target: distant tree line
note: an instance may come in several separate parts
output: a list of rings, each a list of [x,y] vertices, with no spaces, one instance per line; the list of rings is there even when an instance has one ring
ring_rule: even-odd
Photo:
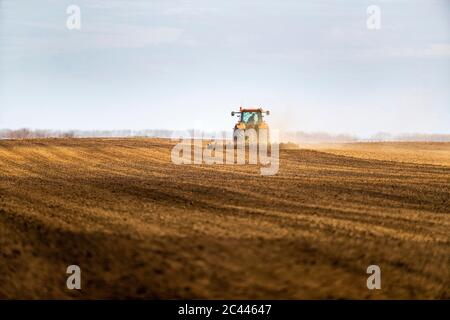
[[[230,138],[231,131],[226,131],[212,132],[188,130],[189,131],[157,129],[134,130],[49,130],[21,128],[16,130],[4,129],[0,129],[0,139],[21,139],[44,138],[83,138],[96,137],[100,138],[127,137],[140,137],[171,138],[186,137],[193,136],[195,132],[198,137],[211,138],[216,138],[219,136]],[[356,142],[367,141],[365,142],[414,141],[450,142],[450,134],[421,134],[415,133],[395,135],[387,133],[378,133],[367,139],[362,139],[354,135],[344,134],[333,134],[322,132],[309,133],[301,131],[291,132],[280,132],[280,141],[284,142],[303,143],[333,143]]]
[[[46,138],[55,137],[66,138],[75,137],[74,131],[63,131],[41,130],[33,130],[25,128],[15,130],[5,129],[0,130],[0,138],[5,139],[19,139],[42,138]]]

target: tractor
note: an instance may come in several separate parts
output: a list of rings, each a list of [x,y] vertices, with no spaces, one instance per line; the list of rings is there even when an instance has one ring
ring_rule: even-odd
[[[270,111],[265,111],[261,108],[246,108],[240,107],[240,111],[232,111],[231,116],[239,115],[239,120],[234,127],[233,134],[235,143],[238,139],[238,136],[245,134],[245,130],[251,129],[255,130],[257,135],[259,136],[259,129],[264,129],[269,130],[267,123],[263,119],[263,115],[270,115]],[[247,141],[248,136],[245,136],[245,141]]]

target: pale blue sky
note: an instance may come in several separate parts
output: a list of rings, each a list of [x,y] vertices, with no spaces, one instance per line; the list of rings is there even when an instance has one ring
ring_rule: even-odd
[[[262,0],[193,1],[49,0],[32,1],[16,0],[0,0],[0,128],[81,129],[177,129],[200,128],[207,130],[227,130],[235,123],[229,112],[243,105],[262,105],[273,113],[268,119],[274,127],[284,130],[321,131],[365,136],[382,131],[394,133],[416,132],[427,133],[450,133],[450,0],[365,1],[361,0],[334,1]],[[66,25],[66,7],[72,3],[81,7],[81,30],[67,30]],[[378,5],[381,9],[381,30],[368,30],[366,26],[368,5]]]

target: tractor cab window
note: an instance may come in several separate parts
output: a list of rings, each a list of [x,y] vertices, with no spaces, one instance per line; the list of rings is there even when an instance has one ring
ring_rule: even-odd
[[[260,120],[261,120],[261,116],[259,112],[243,112],[242,115],[242,122],[246,123],[246,124],[250,123],[251,124],[259,124]]]

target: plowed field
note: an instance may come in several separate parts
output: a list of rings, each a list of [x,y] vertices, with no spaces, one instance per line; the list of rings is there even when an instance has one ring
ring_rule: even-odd
[[[169,158],[174,143],[169,140],[136,138],[132,139],[44,139],[0,141],[0,298],[292,298],[359,298],[450,298],[450,144],[436,143],[363,144],[280,150],[280,171],[274,176],[261,176],[257,165],[174,165]],[[66,267],[75,264],[82,269],[82,290],[66,289]],[[381,267],[382,290],[368,290],[366,268],[373,263]]]

